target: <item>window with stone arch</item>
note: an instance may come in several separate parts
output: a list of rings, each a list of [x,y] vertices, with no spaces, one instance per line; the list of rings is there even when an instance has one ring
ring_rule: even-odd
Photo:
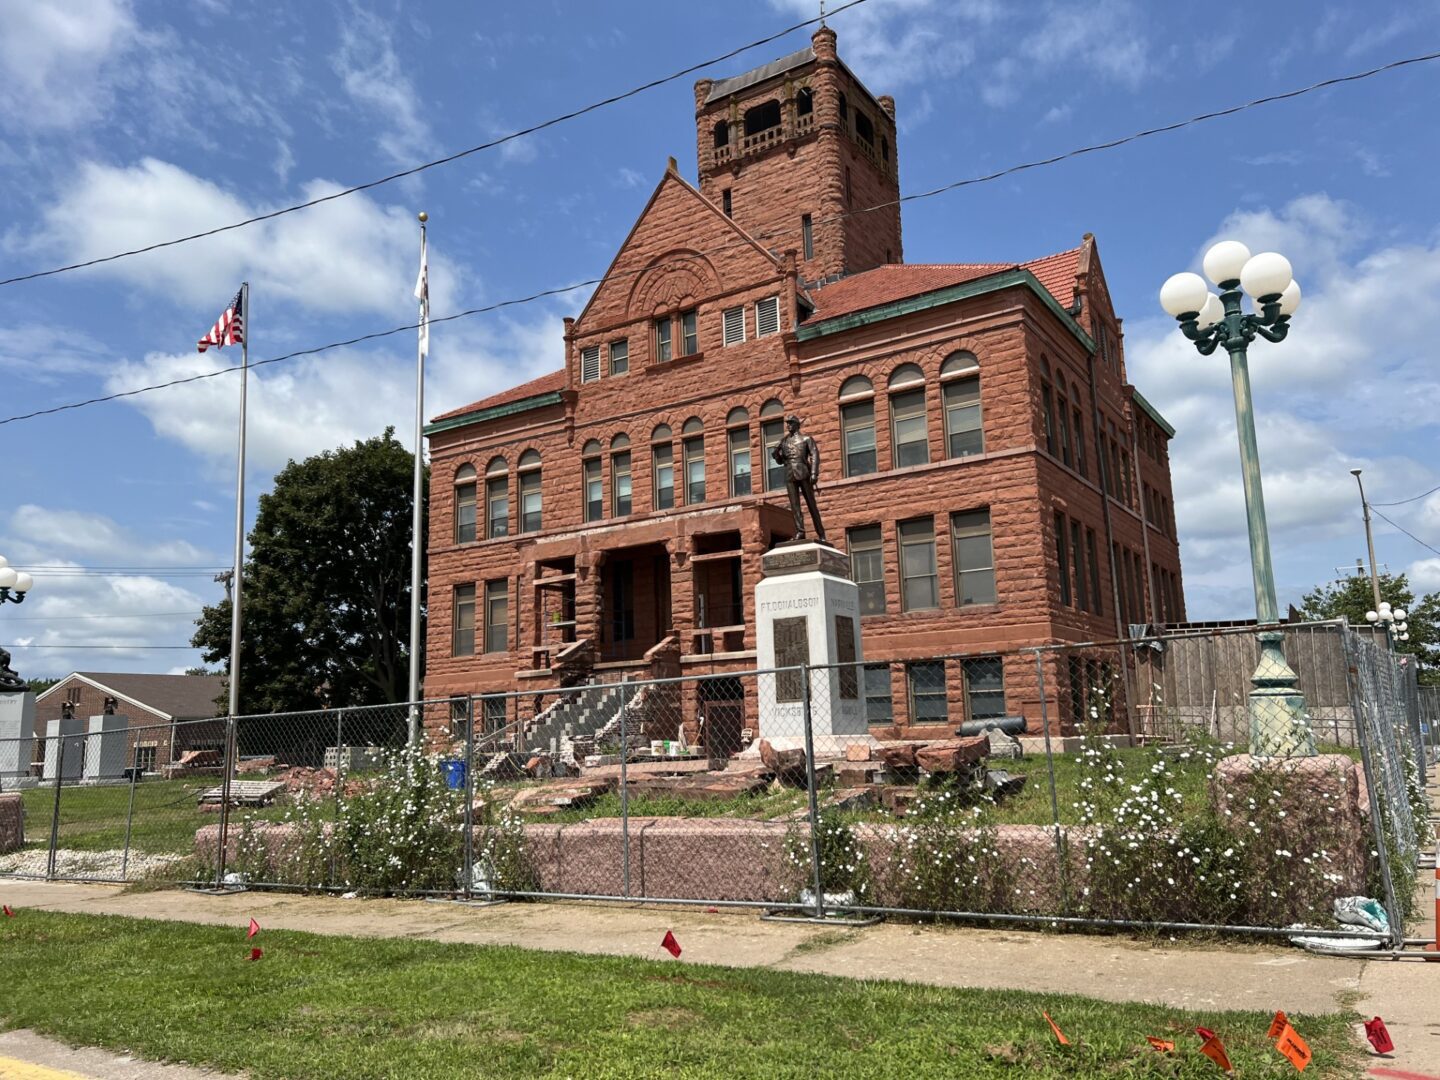
[[[779,101],[771,100],[757,105],[747,110],[744,115],[744,132],[746,136],[753,136],[779,126],[781,122],[781,109]]]
[[[1054,411],[1054,396],[1052,387],[1050,366],[1047,358],[1042,355],[1039,361],[1040,375],[1042,432],[1046,450],[1052,457],[1057,456],[1057,441]]]
[[[543,526],[542,501],[542,462],[540,453],[533,448],[523,452],[516,467],[519,475],[520,533],[538,532]]]
[[[633,508],[632,465],[629,436],[621,432],[612,438],[610,445],[611,491],[611,516],[620,517],[632,514]]]
[[[785,489],[784,467],[773,459],[773,452],[784,435],[784,405],[777,399],[770,399],[762,405],[760,412],[760,431],[763,462],[764,491],[776,491]]]
[[[726,420],[727,455],[730,497],[750,495],[753,489],[749,419],[749,410],[742,406],[738,406],[730,410]]]
[[[947,457],[955,458],[984,453],[984,448],[980,388],[980,369],[978,360],[973,353],[963,350],[952,353],[942,362],[940,373],[944,413]]]
[[[1088,477],[1086,465],[1083,413],[1084,399],[1078,384],[1072,382],[1072,426],[1074,442],[1074,459],[1076,471],[1083,477]]]
[[[729,146],[730,130],[730,125],[728,120],[722,119],[715,124],[713,130],[713,146],[718,149]]]
[[[706,500],[704,425],[698,417],[690,417],[682,427],[682,444],[685,505],[696,505]]]
[[[490,539],[507,536],[509,532],[509,474],[508,465],[504,457],[496,456],[486,465],[485,480],[485,538]]]
[[[472,543],[476,538],[477,472],[473,465],[463,464],[456,472],[454,478],[454,543]]]
[[[807,87],[802,87],[797,92],[795,97],[796,107],[796,114],[801,117],[811,115],[814,108],[813,92]]]
[[[590,522],[601,520],[604,516],[604,504],[602,446],[597,439],[589,439],[582,448],[582,483],[583,521]]]
[[[675,506],[675,485],[673,433],[669,425],[661,423],[653,429],[651,437],[652,505],[655,510],[670,509]]]
[[[929,463],[929,455],[924,376],[917,364],[907,363],[899,366],[891,373],[888,382],[893,467],[899,468]]]
[[[842,472],[845,477],[865,475],[874,472],[878,469],[874,406],[874,391],[872,381],[864,375],[853,375],[843,382],[839,391],[842,437]]]

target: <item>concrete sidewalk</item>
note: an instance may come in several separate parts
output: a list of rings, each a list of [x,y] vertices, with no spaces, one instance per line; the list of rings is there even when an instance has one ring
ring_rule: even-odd
[[[265,927],[335,935],[421,938],[443,942],[508,945],[580,953],[660,957],[659,939],[670,928],[682,945],[685,961],[964,987],[1074,993],[1120,1002],[1152,1002],[1193,1009],[1284,1009],[1287,1013],[1349,1011],[1383,1016],[1398,1048],[1392,1056],[1373,1059],[1377,1076],[1440,1080],[1440,965],[1320,957],[1286,946],[1256,943],[1222,948],[1084,935],[889,923],[858,929],[763,921],[752,911],[646,907],[582,903],[525,903],[476,908],[416,901],[360,900],[261,892],[216,896],[177,891],[127,894],[106,886],[14,881],[0,884],[0,898],[14,907],[242,926],[253,916]]]

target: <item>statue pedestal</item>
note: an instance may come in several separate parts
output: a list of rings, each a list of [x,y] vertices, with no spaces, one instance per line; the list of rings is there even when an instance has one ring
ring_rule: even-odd
[[[780,546],[762,556],[762,578],[755,588],[757,667],[761,672],[809,663],[812,736],[816,758],[842,756],[850,743],[873,745],[864,713],[863,680],[858,588],[850,578],[849,557],[832,547],[815,542],[797,542]],[[777,749],[804,748],[804,672],[784,671],[758,676],[758,735]],[[758,740],[752,755],[758,754]]]
[[[64,780],[78,780],[82,776],[85,759],[86,741],[86,721],[76,718],[62,718],[50,721],[45,734],[45,744],[43,780],[52,781],[58,777]],[[63,760],[60,754],[63,742]]]
[[[17,781],[29,778],[33,752],[35,708],[35,694],[28,692],[0,692],[0,788],[11,789]]]
[[[106,714],[89,717],[83,762],[83,778],[87,780],[120,779],[127,765],[127,737],[130,720],[125,716]]]

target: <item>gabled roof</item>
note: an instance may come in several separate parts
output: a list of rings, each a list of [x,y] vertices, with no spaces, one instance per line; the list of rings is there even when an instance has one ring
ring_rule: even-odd
[[[809,295],[816,308],[807,322],[812,324],[972,281],[1009,270],[1024,269],[1031,271],[1062,307],[1068,308],[1072,302],[1076,267],[1081,249],[1077,248],[1025,263],[951,264],[886,264],[811,290]]]
[[[721,98],[762,82],[814,60],[815,56],[813,47],[808,47],[737,76],[715,81],[708,94],[705,103],[707,105]]]
[[[86,672],[75,672],[37,696],[37,702],[46,698],[72,679],[78,679],[122,701],[148,710],[169,720],[212,718],[223,712],[215,702],[223,691],[224,677],[220,675],[186,675]]]
[[[565,388],[565,370],[562,368],[476,402],[441,414],[433,418],[432,422],[439,422],[468,414],[515,403],[530,398],[558,392]]]

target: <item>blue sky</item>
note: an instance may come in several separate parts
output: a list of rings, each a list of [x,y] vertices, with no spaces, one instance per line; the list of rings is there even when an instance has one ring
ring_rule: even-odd
[[[1223,235],[1288,254],[1307,295],[1288,342],[1251,353],[1281,605],[1364,553],[1352,467],[1363,466],[1372,502],[1408,498],[1438,484],[1440,233],[1435,210],[1437,63],[1429,63],[906,206],[906,261],[1008,261],[1039,257],[1095,232],[1125,333],[1130,377],[1179,429],[1173,456],[1186,589],[1193,618],[1241,617],[1252,611],[1229,383],[1223,361],[1196,355],[1157,308],[1157,286]],[[668,73],[816,14],[811,0],[743,0],[725,5],[551,0],[521,5],[318,0],[303,5],[223,0],[0,0],[0,277],[101,255],[250,216],[463,148]],[[313,211],[91,270],[0,288],[0,418],[229,365],[232,350],[198,356],[193,347],[245,276],[253,282],[252,360],[399,324],[412,318],[418,209],[430,212],[433,309],[437,315],[591,278],[602,271],[673,154],[694,178],[691,76],[534,136]],[[1272,3],[1262,20],[1125,0],[1073,4],[984,0],[870,0],[833,18],[841,54],[873,91],[897,98],[901,187],[909,193],[1440,47],[1440,4]],[[41,575],[28,603],[0,611],[0,643],[60,646],[15,649],[17,668],[34,676],[78,669],[178,671],[198,658],[185,650],[79,650],[78,645],[184,645],[197,609],[220,594],[205,568],[229,564],[237,380],[233,375],[0,428],[0,551],[16,565],[151,568],[112,576]],[[252,375],[249,506],[286,460],[411,423],[414,340],[407,335],[265,368]],[[435,328],[429,394],[431,415],[560,365],[560,319],[583,306],[585,291]],[[1379,561],[1440,589],[1440,557],[1379,522]],[[1440,494],[1385,512],[1440,548]],[[730,75],[805,45],[807,29],[705,72]]]

